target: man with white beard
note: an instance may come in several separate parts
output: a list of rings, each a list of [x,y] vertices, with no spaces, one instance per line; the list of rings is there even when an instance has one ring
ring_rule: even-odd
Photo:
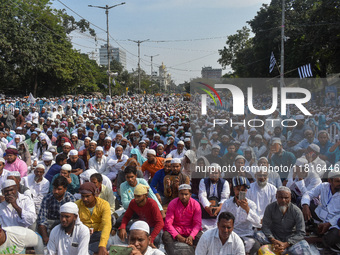
[[[305,224],[302,212],[297,206],[291,203],[291,193],[290,189],[284,186],[280,186],[277,190],[276,198],[278,200],[268,205],[265,211],[262,224],[262,230],[265,236],[262,240],[258,240],[263,244],[272,244],[276,253],[281,254],[287,254],[298,255],[302,254],[307,255],[311,255],[312,253],[308,243],[304,240],[305,234]],[[257,232],[257,238],[259,235],[262,232]]]
[[[256,205],[257,207],[256,212],[258,216],[262,219],[267,205],[275,201],[276,201],[276,194],[277,190],[275,186],[269,183],[268,182],[268,170],[265,166],[260,166],[257,170],[255,174],[256,182],[250,184],[250,188],[246,194],[246,197],[253,201]]]

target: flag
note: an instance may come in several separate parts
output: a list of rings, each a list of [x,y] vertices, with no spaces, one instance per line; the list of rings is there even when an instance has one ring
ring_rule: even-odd
[[[33,96],[32,93],[30,93],[28,98],[27,101],[33,104],[37,101],[36,100]]]
[[[270,59],[269,73],[271,73],[275,66],[276,62],[275,56],[274,55],[272,51]]]
[[[311,64],[306,64],[306,65],[299,67],[298,70],[299,75],[300,79],[309,77],[313,77],[312,71],[311,68]]]

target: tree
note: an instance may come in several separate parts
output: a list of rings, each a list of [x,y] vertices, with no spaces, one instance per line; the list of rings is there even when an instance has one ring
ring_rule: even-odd
[[[286,72],[285,77],[298,77],[297,67],[310,63],[313,65],[313,73],[321,77],[326,77],[327,73],[335,73],[340,72],[340,52],[339,48],[340,42],[340,4],[338,0],[286,0],[285,13],[286,17],[285,34],[287,40],[285,42],[285,68]],[[264,4],[253,19],[247,22],[250,26],[254,36],[250,38],[248,29],[245,26],[234,35],[229,36],[226,42],[227,46],[219,51],[221,57],[218,61],[225,67],[230,65],[234,72],[227,76],[232,77],[272,77],[279,74],[278,68],[274,69],[273,73],[269,74],[269,61],[271,52],[273,52],[279,64],[281,36],[281,18],[282,4],[281,0],[272,0],[268,6]]]
[[[68,93],[72,91],[80,85],[85,91],[98,89],[97,82],[99,67],[92,62],[89,58],[72,49],[72,45],[67,35],[69,33],[75,29],[79,29],[84,32],[88,30],[93,35],[95,34],[93,29],[89,29],[89,23],[84,20],[76,21],[63,10],[56,10],[51,8],[49,0],[11,0],[0,2],[0,74],[2,78],[0,81],[0,87],[4,89],[11,88],[15,89],[16,93],[27,94],[27,91],[33,91],[34,97],[38,94],[49,94],[58,95]]]

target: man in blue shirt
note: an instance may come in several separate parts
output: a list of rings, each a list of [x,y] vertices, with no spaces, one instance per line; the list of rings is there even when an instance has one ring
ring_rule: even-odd
[[[164,177],[170,173],[171,171],[171,162],[172,158],[166,158],[164,162],[164,168],[157,171],[152,179],[151,184],[151,188],[160,202],[161,202],[164,197]]]
[[[44,177],[51,183],[52,182],[52,178],[57,174],[59,174],[62,166],[63,165],[67,163],[67,156],[64,154],[58,154],[56,158],[56,163],[51,166],[49,170]]]

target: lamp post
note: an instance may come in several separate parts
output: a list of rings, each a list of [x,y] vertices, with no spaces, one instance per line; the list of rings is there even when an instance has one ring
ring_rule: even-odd
[[[105,9],[107,28],[107,51],[108,69],[108,73],[110,73],[110,54],[109,37],[109,23],[108,19],[109,9],[111,9],[118,6],[126,4],[124,3],[126,2],[122,2],[122,3],[111,6],[106,5],[105,7],[103,6],[98,6],[88,5],[88,7],[93,7],[103,9]],[[111,98],[111,79],[110,75],[108,75],[108,78],[109,94]]]
[[[141,84],[140,75],[140,44],[144,42],[149,41],[149,39],[143,40],[144,41],[137,40],[139,41],[133,40],[127,39],[130,41],[137,43],[138,47],[138,87],[139,93],[141,88],[140,84],[141,86],[140,82]]]

